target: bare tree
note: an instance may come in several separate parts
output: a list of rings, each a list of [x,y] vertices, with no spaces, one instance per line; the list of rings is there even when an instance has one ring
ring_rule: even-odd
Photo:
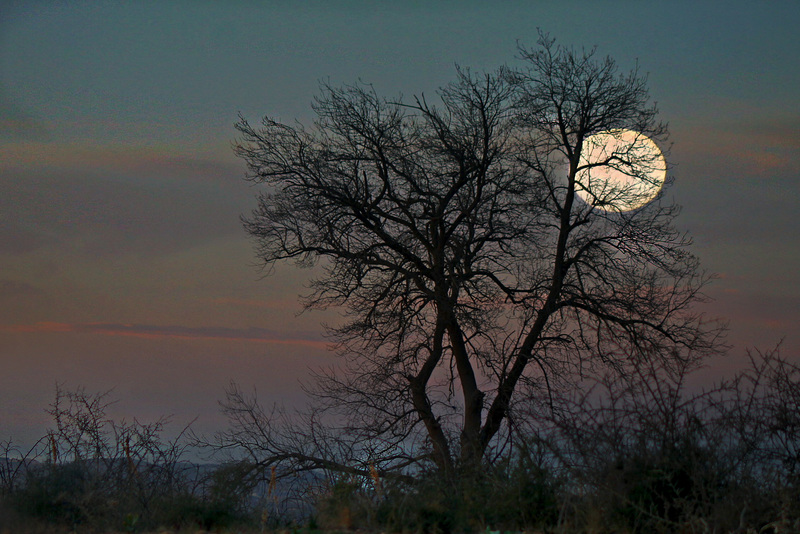
[[[52,506],[75,510],[84,520],[102,522],[109,516],[115,516],[117,506],[155,514],[164,501],[177,495],[192,495],[201,481],[196,469],[181,460],[189,445],[183,437],[189,432],[189,426],[184,427],[173,440],[166,440],[161,437],[170,419],[163,417],[151,423],[116,421],[107,416],[108,408],[114,404],[109,391],[91,394],[81,387],[69,392],[57,384],[54,400],[47,411],[52,417],[54,425],[42,440],[47,447],[38,456],[49,459],[38,470],[34,469],[28,471],[34,484],[39,483],[45,487]]]
[[[342,370],[319,374],[311,391],[319,402],[306,430],[294,432],[288,441],[274,418],[235,394],[229,397],[225,408],[237,416],[234,430],[220,435],[222,447],[246,443],[253,456],[267,465],[285,463],[369,474],[366,462],[376,462],[382,477],[431,460],[443,474],[479,465],[502,440],[513,440],[513,403],[601,365],[624,372],[637,362],[661,359],[682,365],[715,349],[720,331],[691,309],[708,280],[687,248],[690,240],[671,225],[679,209],[660,199],[631,211],[599,208],[632,193],[624,188],[586,202],[576,192],[589,189],[581,172],[590,167],[613,167],[646,181],[652,161],[633,149],[593,163],[581,158],[591,134],[631,130],[663,144],[667,134],[638,71],[620,74],[614,61],[589,51],[563,48],[543,34],[535,50],[519,49],[525,67],[478,75],[458,68],[456,81],[440,90],[436,106],[423,96],[407,101],[380,98],[370,86],[324,87],[314,106],[318,118],[312,127],[290,126],[266,117],[258,128],[241,119],[235,153],[247,162],[249,180],[267,185],[246,224],[266,268],[290,260],[303,267],[318,266],[305,303],[308,308],[338,307],[347,313],[344,323],[331,329],[345,363]],[[320,430],[320,412],[337,417],[337,440],[362,444],[343,454],[307,453]]]

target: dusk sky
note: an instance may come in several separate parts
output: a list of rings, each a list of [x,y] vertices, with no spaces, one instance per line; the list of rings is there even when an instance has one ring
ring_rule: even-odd
[[[170,414],[179,426],[197,418],[196,430],[208,433],[224,424],[216,406],[230,380],[257,391],[265,402],[301,403],[308,369],[334,362],[319,323],[336,319],[332,312],[296,314],[309,272],[286,266],[264,279],[238,216],[254,208],[256,188],[243,180],[245,167],[231,152],[238,112],[255,123],[262,115],[306,123],[314,119],[310,104],[322,80],[337,85],[364,80],[384,96],[427,94],[454,79],[456,64],[483,71],[516,64],[516,42],[533,47],[540,27],[565,45],[596,47],[628,70],[638,62],[671,133],[670,172],[675,184],[664,194],[684,207],[676,225],[689,232],[704,268],[720,276],[706,291],[714,301],[703,309],[730,322],[731,356],[710,368],[711,375],[733,369],[747,348],[771,349],[783,338],[782,355],[800,362],[800,51],[798,2],[499,2],[491,8],[486,2],[178,2],[0,1],[0,439],[28,443],[45,432],[56,384],[96,392],[113,389],[113,416],[146,421]]]

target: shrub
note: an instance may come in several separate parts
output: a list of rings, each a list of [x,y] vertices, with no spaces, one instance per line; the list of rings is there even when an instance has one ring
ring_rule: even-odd
[[[493,465],[487,464],[479,471],[459,472],[449,478],[434,474],[423,475],[413,482],[388,484],[383,498],[378,501],[375,514],[377,526],[397,530],[416,530],[426,532],[454,532],[492,529],[515,530],[530,528],[541,528],[557,523],[561,482],[539,461],[532,456],[526,448],[514,456],[500,459]]]

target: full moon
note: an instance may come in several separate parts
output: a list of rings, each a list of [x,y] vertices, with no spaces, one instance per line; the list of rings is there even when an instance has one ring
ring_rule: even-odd
[[[642,134],[633,130],[619,129],[599,133],[588,137],[585,141],[576,178],[576,194],[585,202],[593,207],[606,211],[621,212],[631,211],[642,207],[654,199],[662,188],[666,177],[666,161],[661,151],[653,140]]]

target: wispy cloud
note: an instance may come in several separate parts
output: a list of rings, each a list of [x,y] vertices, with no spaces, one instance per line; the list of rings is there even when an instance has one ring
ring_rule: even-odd
[[[129,254],[157,256],[206,244],[221,238],[230,239],[245,238],[238,215],[250,204],[252,193],[243,180],[236,179],[242,172],[227,162],[193,158],[189,156],[144,148],[140,149],[27,143],[12,143],[0,147],[0,222],[4,227],[0,235],[0,253],[25,254],[39,249],[62,251],[96,258]]]
[[[162,144],[145,144],[84,141],[80,142],[50,142],[23,140],[3,144],[0,148],[0,170],[9,171],[47,172],[57,168],[61,174],[67,174],[71,171],[117,176],[121,174],[135,176],[137,180],[159,184],[168,176],[175,180],[188,180],[193,184],[214,184],[223,186],[231,181],[231,177],[241,177],[242,171],[238,165],[220,157],[225,156],[210,149],[200,153],[195,149],[177,153],[176,148]],[[0,119],[0,133],[12,126],[12,121]]]
[[[24,297],[29,298],[40,294],[41,290],[29,283],[21,281],[6,279],[0,279],[0,297]],[[0,250],[2,250],[1,245]]]
[[[770,120],[766,118],[753,118],[736,122],[727,122],[717,123],[712,126],[692,125],[685,132],[680,145],[682,153],[693,155],[702,161],[711,162],[712,166],[735,170],[736,175],[747,173],[760,177],[774,177],[784,175],[795,175],[800,169],[800,160],[797,156],[800,148],[800,129],[797,125],[799,117],[791,116]],[[728,173],[722,172],[718,174],[720,178],[727,179]]]
[[[267,300],[261,299],[246,299],[225,297],[209,299],[210,303],[221,306],[274,309],[289,310],[297,307],[299,301],[295,298],[277,299],[271,299]]]
[[[164,338],[239,341],[302,346],[318,349],[326,349],[330,344],[311,334],[288,335],[261,328],[252,328],[242,329],[222,327],[191,327],[175,325],[160,326],[154,325],[111,323],[80,323],[39,322],[30,324],[0,325],[0,331],[15,333],[78,333],[113,336],[125,336],[151,339]]]

